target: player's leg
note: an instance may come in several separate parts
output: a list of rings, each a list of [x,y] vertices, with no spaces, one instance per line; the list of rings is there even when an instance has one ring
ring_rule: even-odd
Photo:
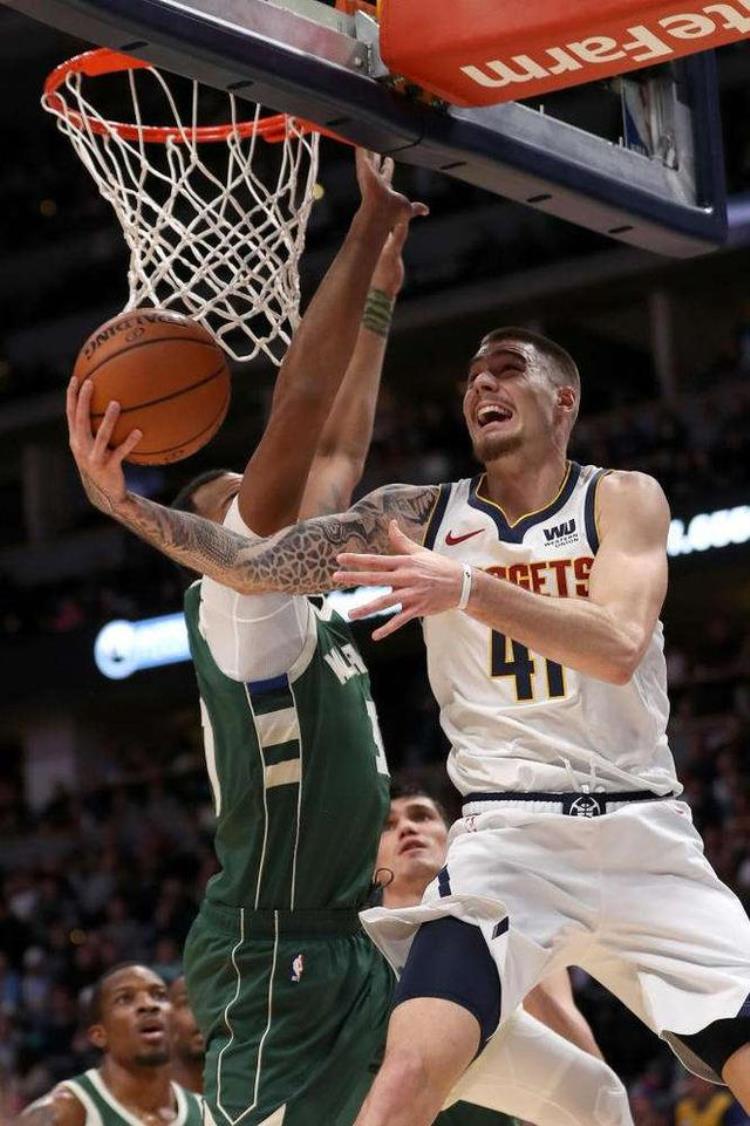
[[[414,938],[395,996],[395,1008],[390,1021],[384,1062],[357,1121],[358,1126],[425,1126],[434,1120],[452,1088],[497,1026],[500,1016],[500,984],[498,970],[479,927],[448,915],[422,925]]]
[[[497,1032],[451,1093],[451,1097],[509,1114],[539,1126],[633,1126],[626,1089],[613,1071],[600,1059],[589,1054],[551,1030],[520,1008]]]
[[[453,1084],[461,1075],[476,1054],[480,1033],[476,1019],[460,1005],[437,998],[421,998],[408,1001],[395,1010],[390,1021],[385,1059],[371,1090],[356,1121],[356,1126],[427,1126],[434,1121]]]
[[[692,826],[688,807],[677,801],[629,806],[599,820],[599,850],[604,865],[602,924],[597,939],[580,964],[616,995],[652,1029],[664,1038],[688,1068],[711,1082],[726,1083],[745,1108],[750,1110],[750,1002],[750,921],[737,897],[720,881],[704,856],[702,842]]]
[[[724,1081],[744,1108],[746,1112],[750,1113],[750,1040],[741,1047],[733,1052],[725,1063],[721,1073]],[[750,1038],[750,1026],[747,1031]]]
[[[564,967],[547,976],[524,1000],[524,1010],[550,1029],[586,1052],[603,1060],[603,1058],[589,1023],[577,1006],[574,998],[568,969]]]
[[[718,1082],[720,1078],[730,1089],[745,1110],[750,1110],[750,996],[735,1016],[713,1022],[696,1033],[679,1035],[668,1034],[668,1041],[689,1069],[704,1077]]]

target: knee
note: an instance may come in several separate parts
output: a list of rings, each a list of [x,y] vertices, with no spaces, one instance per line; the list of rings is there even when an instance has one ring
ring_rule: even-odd
[[[386,1053],[379,1077],[382,1095],[386,1090],[402,1103],[407,1100],[419,1101],[430,1087],[430,1074],[428,1064],[424,1054],[417,1048],[400,1045],[397,1049],[392,1049]]]

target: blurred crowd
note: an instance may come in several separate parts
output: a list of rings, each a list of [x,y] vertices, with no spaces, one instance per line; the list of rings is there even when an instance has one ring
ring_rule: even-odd
[[[108,782],[73,793],[61,791],[36,815],[25,806],[19,785],[10,778],[0,782],[0,852],[4,860],[0,896],[0,1121],[49,1089],[52,1084],[81,1070],[90,1060],[90,1050],[79,1024],[81,993],[108,968],[123,960],[143,960],[169,980],[179,975],[182,946],[204,886],[215,865],[211,847],[212,809],[200,762],[186,752],[162,768],[154,768],[153,748],[124,746],[111,749],[107,764]]]

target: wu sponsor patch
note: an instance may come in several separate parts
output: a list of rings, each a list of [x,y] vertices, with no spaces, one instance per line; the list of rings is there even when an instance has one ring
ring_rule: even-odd
[[[295,983],[299,983],[304,969],[304,956],[300,953],[294,957],[291,967],[291,981]]]
[[[545,540],[545,546],[551,546],[558,547],[568,545],[578,541],[579,537],[576,528],[576,520],[573,518],[569,520],[557,525],[548,526],[543,529]]]

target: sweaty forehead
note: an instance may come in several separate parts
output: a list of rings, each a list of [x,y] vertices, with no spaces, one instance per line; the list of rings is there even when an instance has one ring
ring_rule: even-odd
[[[486,336],[481,342],[472,362],[492,356],[497,356],[505,354],[527,360],[531,358],[534,350],[531,344],[509,338],[494,340]]]
[[[130,988],[137,989],[154,987],[163,987],[163,983],[160,977],[145,966],[126,967],[111,974],[104,983],[103,990],[103,995],[105,999],[112,997],[117,990]]]
[[[416,796],[399,798],[392,800],[390,812],[392,817],[397,817],[401,815],[424,810],[436,814],[437,808],[431,798],[424,795],[414,795]]]

